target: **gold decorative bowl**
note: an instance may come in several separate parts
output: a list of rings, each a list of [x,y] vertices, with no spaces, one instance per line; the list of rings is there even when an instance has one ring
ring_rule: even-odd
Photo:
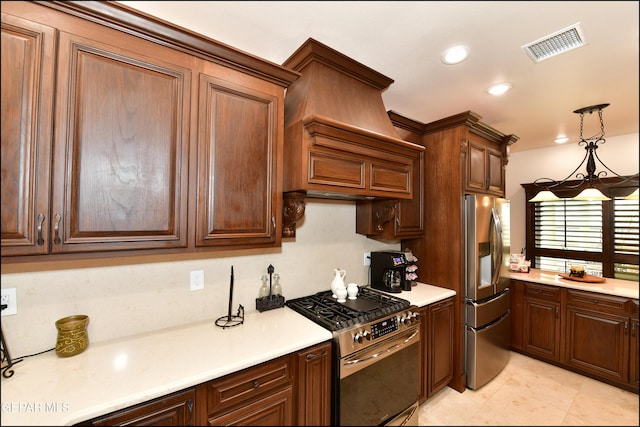
[[[81,353],[88,347],[89,343],[87,329],[87,325],[90,318],[86,315],[73,315],[58,320],[54,323],[58,331],[55,350],[56,354],[61,357],[70,357]]]

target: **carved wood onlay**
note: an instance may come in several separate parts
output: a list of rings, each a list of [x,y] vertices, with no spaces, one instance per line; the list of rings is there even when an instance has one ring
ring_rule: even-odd
[[[389,200],[377,205],[376,206],[374,226],[376,231],[381,232],[384,230],[384,224],[394,219],[396,214],[396,210],[397,200]]]
[[[304,200],[305,194],[302,192],[289,192],[283,194],[283,224],[282,237],[295,237],[296,233],[296,223],[304,216],[305,208],[305,204]]]

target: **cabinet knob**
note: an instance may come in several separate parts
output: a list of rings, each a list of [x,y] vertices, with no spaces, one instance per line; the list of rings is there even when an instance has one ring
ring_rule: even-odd
[[[259,381],[255,380],[253,383],[253,388],[256,389],[260,386],[260,385]]]

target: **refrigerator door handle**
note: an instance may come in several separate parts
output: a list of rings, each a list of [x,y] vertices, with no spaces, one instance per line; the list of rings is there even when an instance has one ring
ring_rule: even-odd
[[[503,261],[503,240],[502,225],[499,214],[495,208],[491,208],[491,218],[493,222],[493,228],[495,235],[495,240],[494,240],[497,244],[497,250],[493,251],[493,255],[496,257],[492,257],[494,264],[492,267],[492,282],[495,286],[498,283],[500,276],[501,265]]]

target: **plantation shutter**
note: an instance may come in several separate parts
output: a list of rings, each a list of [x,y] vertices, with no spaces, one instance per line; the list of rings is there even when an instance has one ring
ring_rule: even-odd
[[[602,224],[603,222],[602,201],[561,200],[536,203],[535,212],[535,225],[534,234],[536,248],[548,249],[571,250],[594,252],[602,252],[603,232]]]

